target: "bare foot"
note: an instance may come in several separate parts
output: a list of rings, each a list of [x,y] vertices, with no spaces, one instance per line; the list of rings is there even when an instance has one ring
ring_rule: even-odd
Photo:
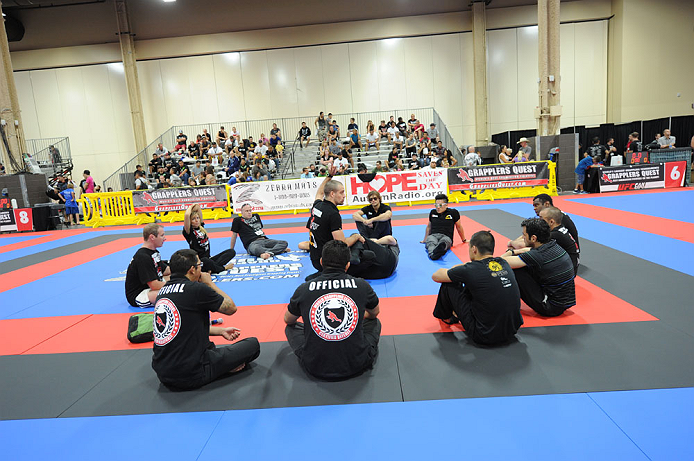
[[[245,363],[235,368],[228,373],[236,373],[242,370],[246,367],[246,365]]]
[[[286,253],[287,252],[291,252],[291,249],[289,248],[287,248],[283,251]]]
[[[233,268],[234,267],[234,263],[231,263],[227,264],[224,268],[226,269],[224,270],[229,270]]]
[[[259,257],[265,260],[266,260],[272,257],[273,256],[269,253],[262,253]]]

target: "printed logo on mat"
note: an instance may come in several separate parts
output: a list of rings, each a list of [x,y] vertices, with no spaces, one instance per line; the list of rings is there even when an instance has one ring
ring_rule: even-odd
[[[181,320],[179,311],[173,302],[167,298],[161,298],[156,302],[153,320],[154,324],[153,327],[154,343],[158,346],[164,346],[173,340],[180,330]]]
[[[315,333],[321,338],[327,341],[341,341],[347,338],[355,331],[358,321],[358,309],[351,297],[341,293],[328,293],[318,298],[313,304],[310,310],[310,320],[311,326]]]

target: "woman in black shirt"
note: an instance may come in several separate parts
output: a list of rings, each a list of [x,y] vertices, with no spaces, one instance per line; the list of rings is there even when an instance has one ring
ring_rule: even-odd
[[[216,274],[229,269],[233,268],[233,263],[229,263],[237,253],[232,249],[228,249],[210,258],[210,245],[209,238],[202,221],[202,214],[199,204],[194,204],[187,209],[184,216],[184,224],[182,232],[185,239],[189,244],[190,249],[194,250],[198,255],[203,264],[202,271]]]

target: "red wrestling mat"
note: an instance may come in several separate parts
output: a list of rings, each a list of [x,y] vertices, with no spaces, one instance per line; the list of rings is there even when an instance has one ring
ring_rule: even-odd
[[[126,340],[127,323],[131,313],[40,318],[35,319],[0,320],[0,335],[5,339],[0,346],[0,355],[63,353],[151,348],[151,342],[135,346]],[[541,318],[523,304],[524,328],[549,326],[647,321],[659,320],[653,316],[582,279],[576,278],[577,305],[561,316],[552,318]],[[383,324],[383,335],[417,334],[456,331],[462,330],[461,325],[449,326],[432,317],[436,295],[382,298],[380,318]],[[283,316],[286,309],[286,304],[242,306],[232,318],[216,313],[213,318],[224,317],[224,326],[234,326],[242,330],[242,337],[256,336],[262,342],[285,341]],[[228,343],[223,339],[214,338],[217,344]]]

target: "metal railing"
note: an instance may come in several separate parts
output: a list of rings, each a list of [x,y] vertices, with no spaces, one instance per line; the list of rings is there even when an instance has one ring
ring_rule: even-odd
[[[269,139],[269,133],[275,123],[281,131],[282,139],[286,146],[292,145],[286,148],[281,167],[281,178],[295,173],[294,155],[296,147],[296,138],[302,122],[306,122],[312,132],[312,138],[317,140],[317,129],[314,124],[317,114],[309,116],[197,124],[177,125],[172,127],[155,139],[142,151],[136,155],[104,181],[104,188],[112,187],[114,191],[132,188],[133,174],[138,164],[146,168],[158,144],[162,143],[167,149],[172,150],[176,143],[176,137],[180,131],[187,135],[189,143],[205,130],[211,135],[214,142],[222,126],[229,134],[235,127],[243,140],[252,136],[256,143],[262,135]],[[428,129],[431,122],[436,123],[443,145],[452,151],[459,161],[463,161],[459,149],[446,127],[444,122],[433,108],[420,108],[354,113],[333,114],[332,118],[338,122],[341,138],[346,136],[350,118],[354,118],[359,127],[360,134],[365,135],[368,121],[371,120],[377,128],[382,120],[388,121],[391,115],[397,121],[400,116],[406,122],[412,113]]]
[[[51,138],[29,139],[25,140],[27,151],[37,163],[43,173],[44,173],[50,178],[58,174],[67,174],[72,168],[72,159],[70,145],[68,136]]]

